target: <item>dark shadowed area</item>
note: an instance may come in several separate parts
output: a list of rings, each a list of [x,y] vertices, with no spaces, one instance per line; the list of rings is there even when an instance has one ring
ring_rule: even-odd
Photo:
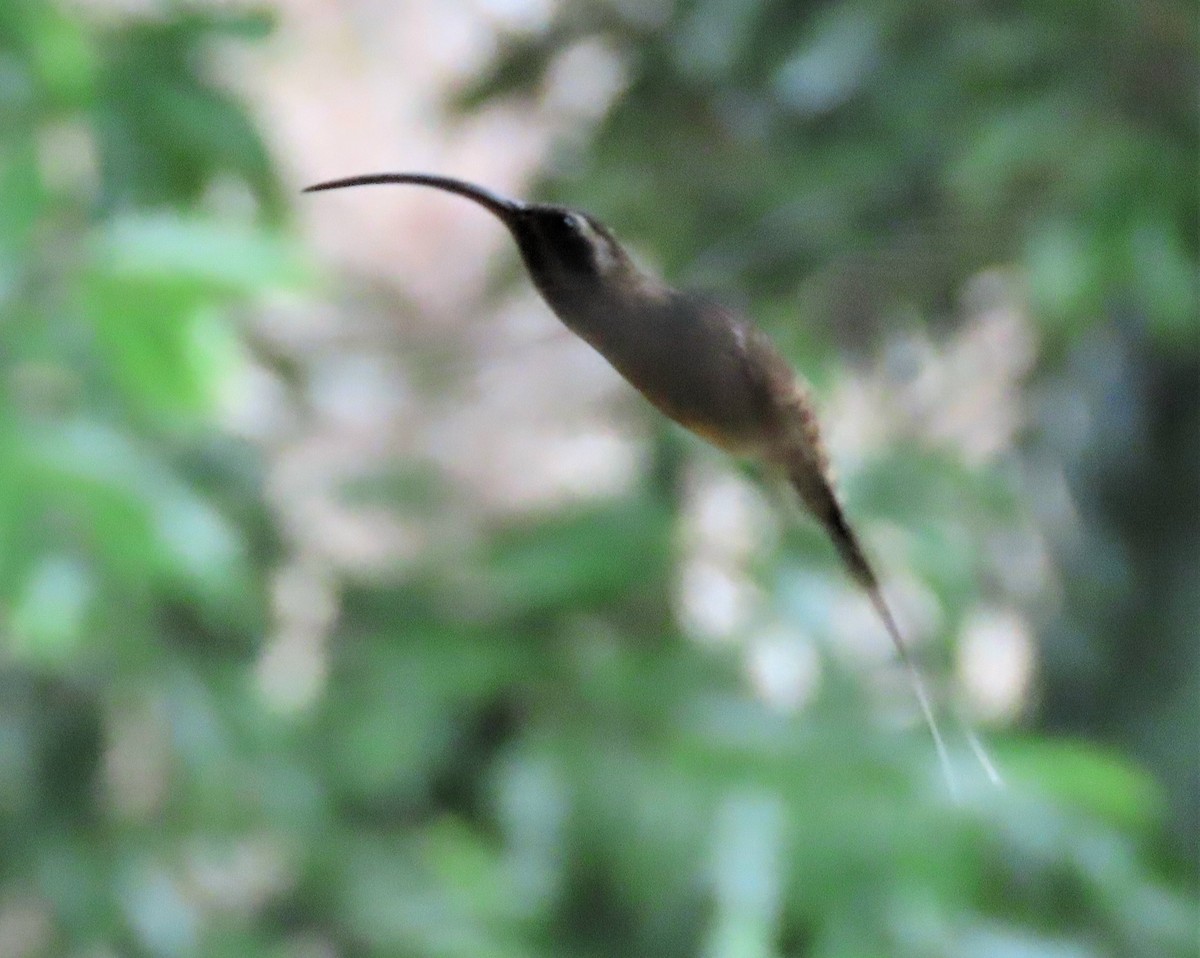
[[[360,958],[1186,958],[1200,954],[1200,360],[1196,7],[1182,0],[946,4],[929,0],[435,0],[177,4],[148,0],[5,0],[0,5],[0,955],[4,958]],[[584,208],[670,283],[709,291],[753,317],[813,385],[846,504],[939,703],[961,794],[954,802],[887,634],[821,534],[773,482],[668,424],[552,316],[530,287],[503,226],[462,198],[404,185],[301,196],[309,182],[385,170],[456,174],[510,195]],[[966,727],[979,729],[1007,783],[993,788],[968,747]]]

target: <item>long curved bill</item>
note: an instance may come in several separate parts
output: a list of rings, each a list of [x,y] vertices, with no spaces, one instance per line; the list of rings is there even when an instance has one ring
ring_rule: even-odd
[[[423,173],[381,173],[360,175],[318,183],[304,188],[303,192],[307,193],[367,185],[410,184],[436,188],[468,198],[489,210],[511,228],[517,215],[527,208],[525,203],[505,197],[480,186],[455,178]]]

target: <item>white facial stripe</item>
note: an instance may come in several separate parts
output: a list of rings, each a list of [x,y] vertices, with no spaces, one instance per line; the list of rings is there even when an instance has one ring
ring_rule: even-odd
[[[609,240],[595,228],[586,217],[578,216],[581,226],[581,232],[595,252],[595,263],[597,270],[601,273],[606,273],[617,263]]]

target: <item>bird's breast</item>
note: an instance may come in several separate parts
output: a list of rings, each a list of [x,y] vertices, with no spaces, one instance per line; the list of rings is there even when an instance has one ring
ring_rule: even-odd
[[[590,322],[576,331],[661,412],[709,442],[732,453],[745,454],[759,444],[763,425],[754,383],[747,370],[745,344],[738,325],[726,314],[709,311],[682,301],[667,300],[648,308],[631,310],[619,304],[611,306],[607,314],[590,316]]]

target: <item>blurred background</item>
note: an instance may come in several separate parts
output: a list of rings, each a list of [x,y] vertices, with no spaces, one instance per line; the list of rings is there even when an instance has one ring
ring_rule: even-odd
[[[0,955],[515,958],[519,956],[1113,958],[1197,955],[1200,812],[1200,324],[1197,320],[1197,17],[1187,0],[947,4],[925,0],[558,0],[201,2],[4,0],[0,29]],[[430,170],[588,209],[672,283],[712,290],[764,326],[814,385],[847,501],[945,712],[981,729],[1008,783],[990,787],[953,720],[946,725],[963,800],[953,803],[887,637],[819,534],[771,484],[666,424],[536,300],[500,225],[472,204],[428,190],[382,188],[300,197],[306,182],[376,170]]]

